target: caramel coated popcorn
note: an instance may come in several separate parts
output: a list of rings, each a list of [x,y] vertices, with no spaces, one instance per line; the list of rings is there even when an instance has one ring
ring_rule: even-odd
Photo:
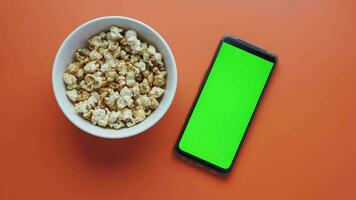
[[[166,83],[166,72],[162,56],[153,45],[139,39],[138,34],[133,30],[125,30],[116,26],[111,26],[107,32],[102,32],[89,39],[87,48],[78,49],[74,54],[75,60],[67,66],[63,76],[63,80],[67,89],[66,94],[73,103],[76,112],[93,124],[103,127],[118,129],[125,127],[131,127],[145,120],[153,111],[159,107],[159,100],[165,92],[164,87]]]

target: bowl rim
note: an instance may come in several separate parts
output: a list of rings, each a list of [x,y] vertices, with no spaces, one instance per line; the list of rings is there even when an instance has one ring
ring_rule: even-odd
[[[97,137],[111,139],[117,139],[131,137],[143,133],[157,123],[167,112],[171,105],[175,95],[176,91],[178,78],[177,71],[176,63],[171,49],[168,44],[162,36],[154,29],[152,27],[141,21],[133,18],[122,16],[104,16],[102,17],[94,18],[85,22],[77,27],[69,34],[66,37],[61,44],[55,56],[54,61],[52,65],[52,86],[54,94],[56,101],[60,108],[62,112],[74,125],[86,133]],[[81,125],[82,123],[72,118],[64,109],[66,104],[59,99],[59,92],[57,88],[58,83],[56,80],[57,74],[55,73],[55,69],[58,64],[60,55],[63,51],[64,46],[68,41],[76,32],[85,27],[97,21],[104,20],[109,19],[115,19],[126,20],[131,21],[140,25],[144,27],[154,33],[167,49],[168,56],[172,58],[172,69],[174,73],[171,75],[173,80],[173,85],[171,93],[166,100],[166,107],[160,112],[161,113],[152,119],[149,124],[136,131],[129,134],[103,134],[97,133],[91,130],[90,127],[86,127]],[[116,129],[108,129],[114,131],[118,131],[123,129],[114,130]],[[90,125],[95,126],[89,122]]]

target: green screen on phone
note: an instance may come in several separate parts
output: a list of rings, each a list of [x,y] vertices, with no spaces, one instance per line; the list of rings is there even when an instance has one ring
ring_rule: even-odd
[[[214,62],[203,88],[184,130],[181,138],[178,144],[180,150],[203,160],[224,169],[230,168],[244,135],[272,69],[274,63],[257,56],[241,49],[228,43],[223,42]]]

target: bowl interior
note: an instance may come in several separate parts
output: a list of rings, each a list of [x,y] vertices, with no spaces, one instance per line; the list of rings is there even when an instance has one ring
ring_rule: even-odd
[[[90,134],[101,137],[108,138],[120,138],[132,136],[140,133],[151,127],[153,125],[165,114],[173,99],[175,93],[177,81],[177,74],[175,60],[169,47],[162,37],[157,32],[147,25],[134,19],[123,17],[104,17],[92,20],[82,25],[76,29],[65,39],[56,56],[53,68],[52,78],[55,96],[60,107],[69,120],[81,129]],[[73,53],[79,48],[87,47],[87,42],[90,37],[102,31],[106,31],[112,25],[116,25],[125,29],[129,28],[137,31],[139,38],[154,45],[163,56],[167,73],[167,83],[165,87],[165,93],[160,101],[160,104],[158,108],[142,122],[130,128],[124,128],[117,130],[99,127],[92,124],[84,119],[74,111],[74,106],[66,96],[65,92],[66,90],[65,86],[62,80],[62,75],[64,72],[67,65],[73,61]]]

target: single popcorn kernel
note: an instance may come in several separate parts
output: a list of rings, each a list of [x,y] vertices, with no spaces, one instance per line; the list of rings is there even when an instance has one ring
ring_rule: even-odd
[[[141,94],[146,94],[150,91],[150,87],[147,79],[144,79],[139,85],[140,90]]]
[[[66,93],[68,97],[71,101],[76,102],[78,98],[78,95],[77,90],[73,89],[75,90],[68,90]]]
[[[145,111],[141,109],[137,109],[139,110],[134,110],[133,113],[134,119],[136,123],[137,123],[142,121],[146,118]]]
[[[76,112],[81,113],[87,113],[91,108],[88,102],[86,101],[82,101],[80,102],[76,104],[75,103],[75,108]]]
[[[72,85],[77,83],[77,78],[73,75],[68,73],[64,73],[63,76],[63,81],[68,85]]]
[[[93,50],[89,53],[89,56],[90,60],[94,61],[95,60],[100,60],[102,57],[102,55],[95,49]]]
[[[158,98],[164,93],[164,89],[157,87],[153,87],[149,93],[148,95],[151,97]]]
[[[95,63],[97,62],[95,61],[91,61],[87,63],[84,67],[84,72],[87,73],[92,73],[96,72],[97,68],[98,70],[99,65]]]
[[[75,75],[79,72],[79,66],[73,63],[71,63],[67,66],[66,71],[66,72],[70,74]]]
[[[145,120],[153,111],[159,107],[159,101],[165,91],[164,87],[166,83],[166,71],[162,54],[158,51],[154,45],[141,40],[139,34],[134,30],[125,30],[117,26],[111,26],[108,30],[93,36],[89,39],[87,48],[80,48],[74,54],[74,60],[66,66],[65,71],[62,76],[63,81],[67,90],[66,95],[71,102],[73,102],[75,112],[91,123],[104,128],[120,129],[124,127],[131,127]]]

